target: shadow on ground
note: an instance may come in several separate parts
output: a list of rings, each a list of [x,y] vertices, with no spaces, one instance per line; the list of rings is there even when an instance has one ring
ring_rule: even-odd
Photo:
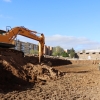
[[[69,60],[58,59],[56,58],[57,59],[49,58],[44,58],[44,63],[48,64],[49,65],[55,67],[53,66],[58,66],[71,64],[73,63]]]
[[[77,72],[73,71],[69,71],[66,73],[87,73],[91,71],[75,71]]]

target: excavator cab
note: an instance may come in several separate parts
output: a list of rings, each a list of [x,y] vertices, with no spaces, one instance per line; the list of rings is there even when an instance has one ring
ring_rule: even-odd
[[[5,48],[11,48],[16,46],[13,44],[3,43],[5,42],[0,42],[0,47]],[[0,35],[6,35],[6,31],[4,30],[0,30]]]
[[[3,34],[7,32],[3,30],[0,30],[0,34],[4,35]]]

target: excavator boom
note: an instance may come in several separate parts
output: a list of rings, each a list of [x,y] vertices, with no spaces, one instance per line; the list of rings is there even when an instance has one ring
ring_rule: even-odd
[[[41,62],[41,58],[43,57],[44,46],[45,42],[44,34],[41,34],[41,36],[37,36],[36,33],[38,32],[30,30],[24,27],[16,27],[14,28],[13,28],[10,30],[6,32],[7,31],[1,30],[0,31],[0,47],[4,48],[8,48],[13,47],[15,46],[14,41],[14,39],[18,36],[16,35],[20,35],[34,40],[39,41],[39,62]]]

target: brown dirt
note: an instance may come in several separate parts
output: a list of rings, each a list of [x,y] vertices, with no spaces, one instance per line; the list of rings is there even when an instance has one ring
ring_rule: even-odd
[[[55,59],[45,58],[44,63],[41,64],[41,66],[38,62],[38,58],[37,57],[29,56],[21,57],[23,56],[19,55],[12,54],[12,56],[8,55],[1,55],[0,58],[0,100],[99,100],[100,98],[100,73],[98,65],[99,61],[98,62],[96,61],[72,61]],[[48,66],[52,61],[52,67]]]
[[[5,52],[5,55],[0,55],[0,74],[1,72],[0,78],[1,82],[0,80],[0,88],[2,89],[6,89],[10,91],[14,90],[23,88],[23,85],[32,85],[30,84],[34,85],[36,83],[46,82],[47,80],[56,79],[58,77],[63,75],[63,73],[61,73],[57,70],[54,69],[54,68],[47,66],[48,65],[48,60],[50,60],[45,58],[44,62],[47,64],[47,65],[46,66],[43,62],[41,65],[38,63],[38,57],[31,56],[27,56],[23,57],[22,55],[17,55],[14,53],[13,52],[9,54]],[[55,59],[54,60],[55,62]]]

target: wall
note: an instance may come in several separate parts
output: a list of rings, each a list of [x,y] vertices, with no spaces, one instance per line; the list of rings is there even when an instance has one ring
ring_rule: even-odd
[[[87,53],[77,53],[77,55],[79,59],[92,60],[100,60],[100,52],[89,52]]]

